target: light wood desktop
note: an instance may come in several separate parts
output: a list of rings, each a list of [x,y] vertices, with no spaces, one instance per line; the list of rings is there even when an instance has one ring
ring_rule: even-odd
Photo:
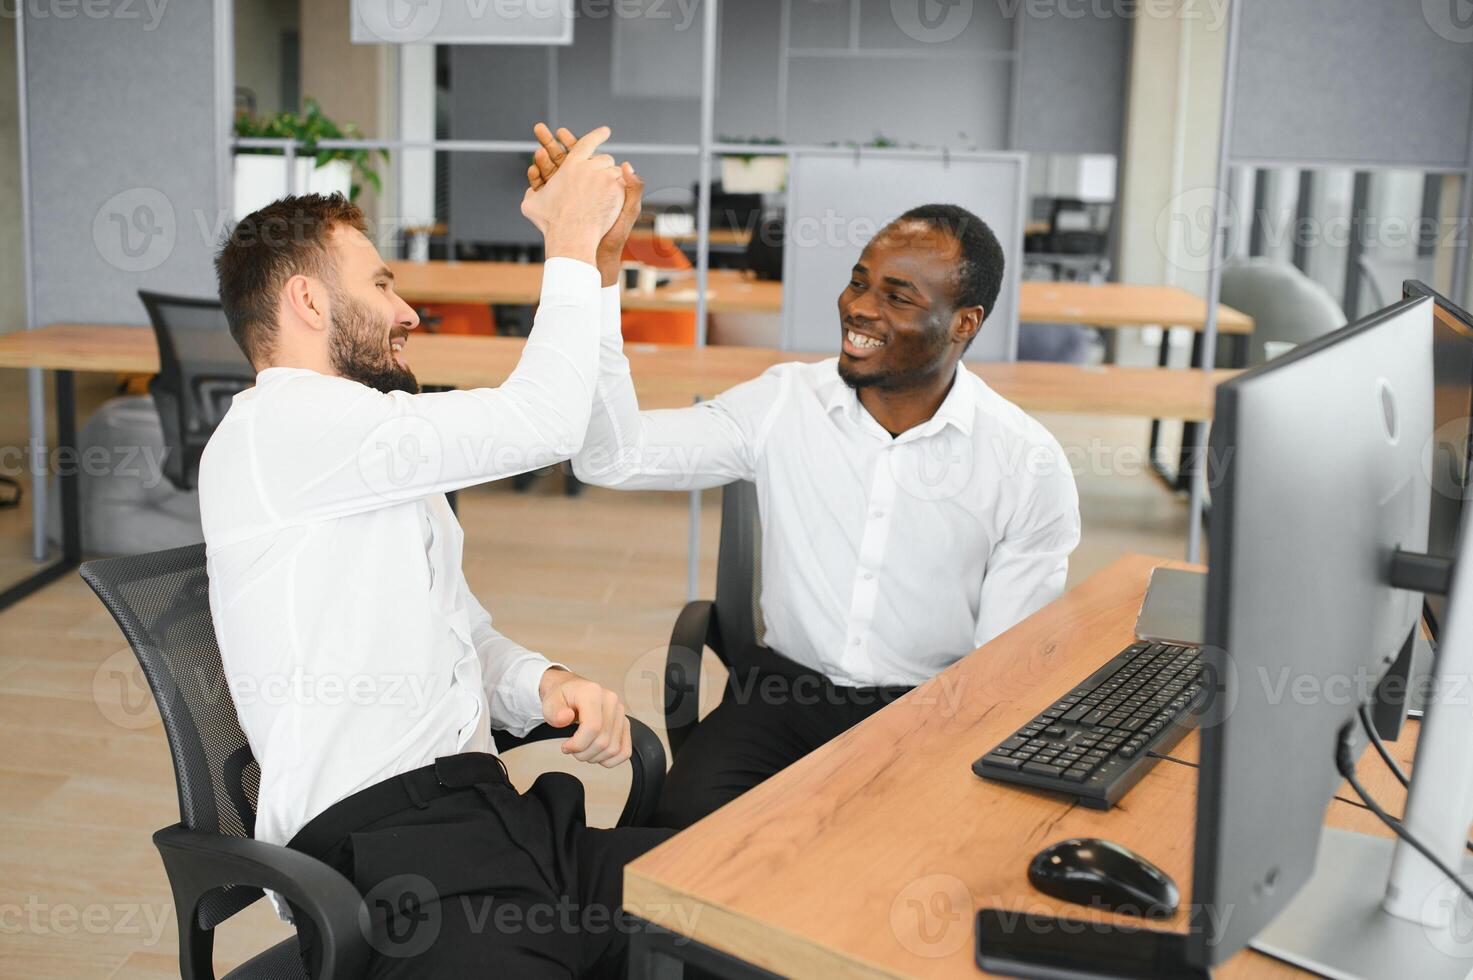
[[[1161,866],[1179,884],[1184,908],[1163,927],[1184,932],[1192,881],[1196,769],[1162,760],[1113,811],[1103,812],[1076,806],[1066,797],[980,780],[969,765],[1131,642],[1133,624],[1152,567],[1182,563],[1132,554],[1119,559],[1044,609],[880,712],[625,868],[625,909],[663,928],[785,977],[976,977],[972,921],[980,907],[1099,920],[1119,917],[1048,898],[1027,883],[1026,866],[1038,850],[1071,836],[1095,836],[1118,842]],[[1214,974],[1226,978],[1302,975],[1299,971],[1255,952],[1244,950]],[[1390,810],[1399,812],[1403,797],[1377,759],[1362,758],[1363,779]],[[1349,830],[1385,833],[1366,810],[1333,801],[1327,823]],[[1194,732],[1170,754],[1195,763],[1199,740]],[[1414,739],[1405,735],[1391,747],[1405,764]]]
[[[1204,421],[1212,416],[1214,387],[1234,372],[1122,367],[1093,367],[1033,362],[972,364],[971,369],[1002,395],[1030,411],[1130,417],[1165,417]],[[782,361],[820,359],[825,355],[740,347],[688,347],[631,344],[627,349],[638,394],[644,407],[678,407],[691,404],[695,397],[710,398]],[[116,325],[55,324],[35,330],[0,335],[0,367],[150,374],[158,371],[158,350],[151,329]],[[404,355],[423,385],[468,387],[500,384],[515,367],[525,341],[521,339],[414,333]]]
[[[1155,285],[1024,282],[1020,286],[1019,319],[1026,323],[1077,323],[1108,329],[1147,325],[1171,325],[1202,331],[1206,320],[1206,303],[1197,296],[1174,286]],[[396,276],[396,291],[411,302],[470,302],[496,304],[535,304],[540,293],[541,265],[499,262],[425,262],[392,261],[389,266]],[[710,270],[708,307],[711,312],[781,313],[783,287],[780,282],[757,280],[738,270]],[[664,310],[694,310],[697,296],[694,272],[687,272],[653,291],[625,290],[621,301],[625,309]],[[1251,334],[1254,321],[1239,311],[1220,304],[1218,330],[1226,335]]]

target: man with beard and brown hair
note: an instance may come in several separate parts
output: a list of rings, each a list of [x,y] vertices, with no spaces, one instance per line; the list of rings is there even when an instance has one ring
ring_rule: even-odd
[[[541,303],[519,364],[501,387],[422,394],[401,352],[419,317],[394,291],[393,277],[365,232],[361,210],[339,196],[289,196],[244,218],[230,233],[217,258],[220,295],[232,333],[258,372],[255,387],[238,395],[205,450],[198,475],[212,610],[226,676],[261,776],[255,838],[306,851],[340,870],[370,899],[373,977],[619,975],[628,932],[620,910],[622,866],[668,834],[648,829],[593,830],[585,827],[581,783],[566,774],[545,774],[523,795],[510,786],[491,739],[492,728],[523,734],[539,723],[578,727],[561,749],[579,760],[612,767],[630,758],[630,730],[619,696],[501,635],[468,587],[461,567],[463,534],[444,494],[569,458],[584,440],[596,381],[601,322],[599,254],[620,249],[639,210],[641,183],[629,167],[593,152],[610,134],[600,128],[576,144],[558,177],[523,201],[522,212],[544,233],[546,251]],[[308,970],[314,974],[322,956],[310,921],[294,913]]]

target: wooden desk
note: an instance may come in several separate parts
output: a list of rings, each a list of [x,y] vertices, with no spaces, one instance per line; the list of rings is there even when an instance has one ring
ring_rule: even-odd
[[[1121,843],[1160,865],[1180,886],[1184,907],[1166,927],[1185,931],[1191,891],[1196,769],[1163,760],[1110,812],[1084,809],[1061,796],[980,780],[969,765],[1127,645],[1151,568],[1190,565],[1133,554],[1113,563],[1038,613],[874,716],[631,864],[625,870],[625,908],[634,915],[749,964],[789,977],[974,977],[972,915],[981,906],[1110,921],[1111,914],[1059,902],[1031,889],[1025,868],[1036,851],[1069,836],[1097,836]],[[1244,950],[1216,972],[1224,978],[1304,975],[1283,963]],[[1381,830],[1363,809],[1332,802],[1328,823],[1365,833]],[[1362,759],[1369,786],[1396,813],[1403,797],[1372,776],[1380,760]],[[1195,732],[1171,753],[1195,761]],[[656,939],[636,933],[636,964]],[[1395,745],[1404,759],[1412,741],[1404,737]]]
[[[1000,394],[1029,411],[1136,417],[1165,417],[1210,420],[1215,386],[1234,372],[1114,367],[1095,368],[1036,362],[970,364],[971,368]],[[785,360],[820,360],[824,355],[739,347],[689,347],[631,344],[627,349],[641,404],[647,407],[679,407],[691,404],[695,397],[709,398]],[[33,331],[18,331],[0,336],[0,367],[151,374],[158,370],[157,347],[150,328],[106,325],[55,324]],[[497,385],[510,374],[521,354],[523,339],[414,333],[404,355],[423,385],[466,387]]]
[[[1020,287],[1020,322],[1078,323],[1108,329],[1147,325],[1181,326],[1200,331],[1205,326],[1206,302],[1179,287],[1108,283],[1104,284],[1025,282]],[[534,304],[540,295],[541,265],[499,262],[419,262],[395,261],[388,263],[396,278],[396,291],[410,302],[470,302],[496,304]],[[752,280],[739,270],[709,270],[710,312],[781,313],[783,288],[780,282]],[[694,310],[697,296],[693,271],[651,292],[625,291],[622,301],[624,309],[659,310]],[[1253,319],[1227,306],[1219,306],[1219,330],[1228,336],[1252,333]],[[835,299],[842,284],[835,284]]]

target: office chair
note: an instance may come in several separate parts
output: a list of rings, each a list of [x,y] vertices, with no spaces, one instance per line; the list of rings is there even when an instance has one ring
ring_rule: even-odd
[[[755,483],[739,481],[724,486],[715,599],[688,602],[678,616],[671,635],[665,669],[665,709],[667,734],[673,759],[698,722],[702,648],[709,646],[733,676],[755,667],[764,651],[765,628],[760,607],[761,575],[761,525]]]
[[[161,370],[148,384],[162,425],[166,451],[162,471],[176,488],[187,491],[196,487],[199,460],[206,443],[227,410],[234,395],[254,384],[255,372],[232,337],[219,300],[173,296],[142,290],[138,294],[146,309],[157,340]]]
[[[322,937],[323,978],[355,978],[364,974],[370,950],[358,922],[363,898],[345,876],[307,854],[252,839],[260,771],[242,731],[224,675],[210,611],[203,544],[152,553],[83,563],[80,573],[118,623],[140,663],[162,717],[175,771],[181,821],[154,834],[174,895],[180,944],[180,967],[183,980],[212,978],[213,929],[263,896],[263,887],[279,892],[312,919]],[[619,821],[620,826],[644,824],[653,812],[664,780],[665,756],[659,740],[647,726],[631,718],[633,745],[631,790]],[[229,973],[226,980],[307,980],[295,938],[277,944]],[[522,738],[498,731],[493,734],[499,751],[572,733],[543,724]]]
[[[1265,343],[1303,344],[1346,325],[1346,316],[1339,305],[1326,289],[1288,262],[1260,257],[1229,261],[1223,268],[1220,292],[1221,302],[1252,317],[1255,325],[1250,340],[1246,366],[1255,366],[1265,362]],[[1218,366],[1227,366],[1221,358],[1227,354],[1226,345],[1219,345]]]

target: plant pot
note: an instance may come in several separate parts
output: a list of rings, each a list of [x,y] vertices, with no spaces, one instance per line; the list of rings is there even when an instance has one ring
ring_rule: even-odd
[[[287,170],[285,156],[270,154],[237,154],[234,158],[234,197],[233,216],[237,220],[287,194]],[[315,167],[312,157],[296,157],[295,192],[329,194],[337,192],[346,197],[351,190],[352,168],[347,160],[334,160],[321,167]]]
[[[783,154],[747,157],[725,156],[721,158],[723,191],[729,193],[775,193],[783,190],[786,185],[788,159]]]

